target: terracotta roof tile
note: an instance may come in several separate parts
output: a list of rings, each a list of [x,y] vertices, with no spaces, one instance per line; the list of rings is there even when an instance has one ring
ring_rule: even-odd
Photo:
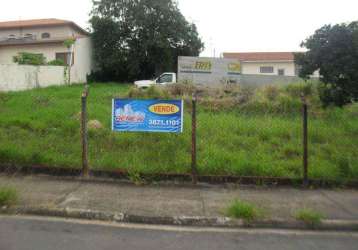
[[[241,60],[242,61],[292,61],[294,60],[294,56],[293,52],[246,52],[244,53],[223,53],[224,57],[224,58],[237,59]]]
[[[51,18],[47,19],[40,19],[24,20],[10,21],[0,22],[0,30],[2,29],[23,28],[29,27],[46,26],[54,26],[69,25],[82,32],[83,33],[87,34],[88,32],[83,29],[72,21],[62,20],[60,19]]]

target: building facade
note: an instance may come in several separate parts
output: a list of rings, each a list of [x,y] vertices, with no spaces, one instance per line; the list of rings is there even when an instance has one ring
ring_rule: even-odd
[[[247,52],[243,53],[223,53],[224,58],[232,59],[236,59],[241,61],[242,69],[242,74],[247,75],[261,75],[292,76],[298,76],[298,70],[294,62],[294,56],[293,52]]]
[[[90,37],[88,32],[83,29],[76,24],[70,21],[55,19],[37,19],[35,20],[26,20],[18,21],[0,22],[0,65],[15,64],[13,57],[23,52],[37,54],[41,54],[45,57],[47,62],[49,62],[57,59],[62,61],[69,65],[72,58],[71,71],[71,82],[86,82],[86,77],[91,71],[93,66],[92,59],[92,46]],[[63,44],[67,39],[72,39],[76,42],[69,49]]]

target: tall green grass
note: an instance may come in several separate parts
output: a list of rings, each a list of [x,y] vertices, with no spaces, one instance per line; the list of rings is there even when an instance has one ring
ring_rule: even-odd
[[[302,176],[302,149],[300,105],[295,91],[279,90],[278,94],[273,93],[258,93],[241,104],[234,102],[227,106],[213,109],[203,101],[199,105],[197,122],[198,150],[198,167],[201,174],[226,175],[224,174],[257,176],[296,177]],[[80,96],[84,86],[53,87],[19,92],[0,93],[0,162],[15,165],[39,164],[57,167],[79,168],[81,157],[80,132]],[[190,173],[191,132],[190,105],[186,108],[184,128],[184,134],[115,133],[111,131],[111,99],[115,97],[127,96],[131,90],[128,84],[91,84],[88,102],[89,119],[99,120],[105,128],[89,131],[89,152],[91,168],[104,169],[126,169],[133,172],[156,173],[164,172],[177,173]],[[332,108],[325,111],[316,106],[311,109],[309,124],[309,177],[330,179],[351,178],[358,178],[358,125],[357,106],[352,106],[341,109]],[[215,106],[215,99],[209,104]]]

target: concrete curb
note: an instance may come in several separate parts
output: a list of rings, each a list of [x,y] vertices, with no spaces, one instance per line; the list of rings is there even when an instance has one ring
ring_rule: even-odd
[[[303,187],[301,178],[278,177],[248,176],[221,176],[199,175],[198,180],[199,182],[213,185],[225,185],[229,184],[242,185],[265,185],[274,187],[279,186]],[[19,166],[0,163],[0,173],[11,175],[20,174],[25,175],[44,175],[63,178],[81,179],[81,169],[44,166]],[[147,174],[139,173],[140,178],[144,183],[163,182],[168,182],[184,184],[192,183],[192,178],[190,174],[177,174],[169,173]],[[119,169],[115,170],[108,170],[92,169],[90,172],[90,178],[86,180],[93,181],[99,180],[100,181],[109,180],[114,181],[119,180],[130,181],[130,176],[127,171]],[[344,182],[333,180],[313,179],[309,179],[309,187],[331,188],[334,187],[358,189],[358,180],[348,180]]]
[[[4,207],[0,209],[0,214],[17,215],[28,215],[43,216],[67,218],[75,219],[94,220],[121,223],[151,224],[156,225],[188,226],[199,227],[245,228],[260,229],[287,229],[310,230],[341,231],[358,231],[358,220],[323,220],[320,224],[315,226],[309,225],[299,221],[293,220],[264,220],[249,222],[242,220],[225,217],[193,217],[183,216],[169,217],[147,216],[134,215],[122,213],[116,213],[88,210],[63,208],[65,209],[41,207],[16,207],[8,208]]]

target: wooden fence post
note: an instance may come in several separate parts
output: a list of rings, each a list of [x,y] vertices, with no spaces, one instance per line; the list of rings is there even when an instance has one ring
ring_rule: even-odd
[[[302,102],[303,106],[302,106],[303,126],[303,184],[304,186],[308,186],[309,182],[308,177],[308,106],[305,98],[302,94]]]
[[[192,141],[191,160],[191,166],[192,180],[193,184],[196,184],[198,180],[197,162],[196,155],[197,148],[196,147],[196,106],[197,100],[196,93],[194,93],[192,97]]]
[[[81,97],[81,131],[82,151],[82,175],[84,178],[88,178],[89,176],[88,155],[88,143],[87,122],[87,99],[89,91],[89,90],[87,83]]]

